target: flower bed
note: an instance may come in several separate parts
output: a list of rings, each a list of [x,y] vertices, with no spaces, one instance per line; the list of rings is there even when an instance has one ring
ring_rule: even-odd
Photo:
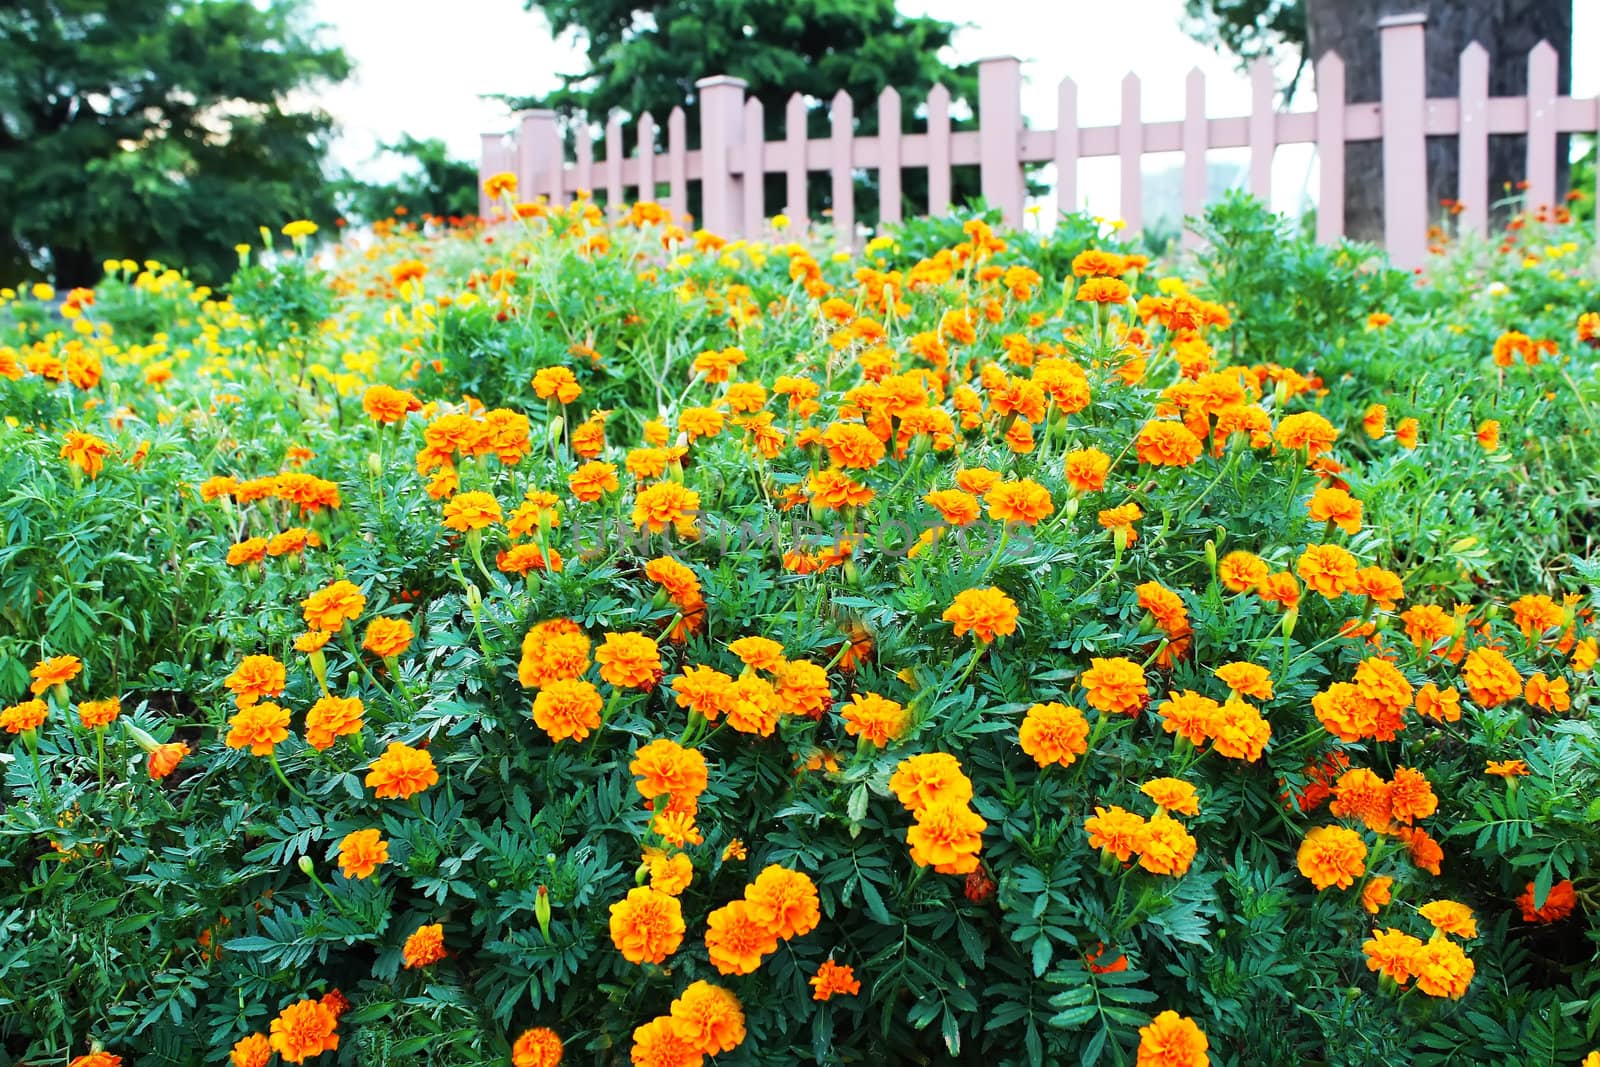
[[[14,1055],[102,1064],[190,1060],[395,1063],[718,1062],[1450,1063],[1578,1062],[1595,1043],[1594,858],[1600,747],[1589,718],[1597,649],[1590,545],[1596,444],[1594,251],[1554,220],[1524,219],[1502,249],[1454,248],[1422,286],[1353,248],[1318,250],[1241,201],[1212,212],[1213,247],[1183,279],[1073,218],[1049,241],[970,221],[918,222],[852,256],[689,233],[645,203],[611,226],[587,201],[480,230],[382,229],[372,247],[247,253],[225,301],[158,265],[116,264],[96,291],[16,296],[4,345],[0,672],[7,746],[0,881],[0,1038]]]

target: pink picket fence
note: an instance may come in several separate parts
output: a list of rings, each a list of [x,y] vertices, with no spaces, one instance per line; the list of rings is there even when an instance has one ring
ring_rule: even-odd
[[[924,102],[925,133],[902,133],[902,99],[890,88],[878,100],[878,135],[856,136],[852,101],[842,92],[831,101],[829,137],[808,137],[806,100],[796,93],[787,103],[784,140],[766,142],[763,106],[737,77],[715,76],[698,81],[700,149],[689,150],[685,112],[675,107],[667,119],[664,151],[657,149],[657,125],[650,114],[639,116],[632,153],[619,115],[606,122],[600,160],[585,123],[575,131],[575,160],[567,160],[555,111],[522,111],[514,133],[483,134],[480,176],[509,171],[518,176],[521,197],[563,202],[579,190],[604,190],[607,205],[652,198],[681,213],[692,181],[700,184],[702,226],[725,236],[756,235],[764,230],[764,175],[785,175],[786,213],[797,227],[806,224],[807,176],[820,171],[831,177],[831,222],[841,244],[856,239],[854,172],[876,171],[882,223],[900,222],[904,169],[927,169],[928,215],[943,215],[951,207],[951,167],[977,165],[982,196],[1013,225],[1024,216],[1025,165],[1055,163],[1057,204],[1077,205],[1078,162],[1085,158],[1116,157],[1120,163],[1120,214],[1133,233],[1143,225],[1143,155],[1182,152],[1182,212],[1195,217],[1205,206],[1208,150],[1248,148],[1248,192],[1271,202],[1273,154],[1279,145],[1314,144],[1319,168],[1318,239],[1332,243],[1344,234],[1343,198],[1346,144],[1380,140],[1384,167],[1385,245],[1397,265],[1419,268],[1426,260],[1429,217],[1425,138],[1455,136],[1460,145],[1459,228],[1485,233],[1492,201],[1488,164],[1490,135],[1527,135],[1526,198],[1531,205],[1553,205],[1557,198],[1558,134],[1600,131],[1600,100],[1557,95],[1558,53],[1545,41],[1530,51],[1526,96],[1490,97],[1488,53],[1475,42],[1461,54],[1458,97],[1429,99],[1425,94],[1424,15],[1396,15],[1380,21],[1381,100],[1345,104],[1344,61],[1330,52],[1316,64],[1317,109],[1278,112],[1272,68],[1264,59],[1251,67],[1252,109],[1248,116],[1208,117],[1204,77],[1197,69],[1188,76],[1183,120],[1148,123],[1141,118],[1141,81],[1131,73],[1121,83],[1121,122],[1107,126],[1079,126],[1076,84],[1069,78],[1059,83],[1057,128],[1045,131],[1023,125],[1020,60],[1006,56],[979,61],[977,130],[951,130],[951,94],[937,85]]]

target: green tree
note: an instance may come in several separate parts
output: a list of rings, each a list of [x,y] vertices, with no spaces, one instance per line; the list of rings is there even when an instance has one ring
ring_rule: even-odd
[[[393,156],[405,161],[406,173],[393,181],[377,183],[346,180],[341,198],[346,214],[367,222],[393,215],[399,207],[412,217],[429,214],[441,217],[474,215],[478,208],[478,169],[476,163],[451,158],[446,143],[439,139],[418,139],[408,134],[396,142],[380,145],[380,156]]]
[[[230,271],[233,244],[251,238],[258,224],[302,217],[328,222],[334,217],[333,191],[322,170],[333,120],[321,112],[291,106],[292,95],[347,76],[349,64],[341,50],[321,44],[300,0],[10,0],[0,7],[0,201],[6,208],[0,227],[0,279],[43,269],[64,285],[94,282],[103,258],[161,259],[215,279]]]
[[[563,76],[563,87],[546,97],[522,101],[525,106],[552,107],[567,116],[620,113],[632,120],[648,110],[662,127],[673,106],[685,107],[691,138],[697,132],[695,80],[715,73],[740,77],[763,105],[768,140],[783,136],[786,103],[796,91],[809,99],[809,133],[820,137],[828,131],[828,104],[843,89],[854,103],[858,133],[877,132],[876,100],[884,88],[894,87],[903,95],[903,121],[909,130],[929,88],[942,81],[957,102],[976,110],[976,75],[970,66],[948,67],[938,55],[949,46],[957,25],[934,18],[903,16],[891,0],[528,0],[528,7],[542,10],[557,33],[576,31],[583,41],[590,68],[581,74]],[[909,210],[925,209],[925,183],[914,171],[904,184]],[[956,202],[976,193],[976,176],[957,171],[952,182]],[[781,176],[769,176],[766,195],[768,213],[784,208]],[[876,197],[870,187],[858,199],[858,215],[868,220],[876,214]],[[826,204],[826,181],[815,180],[810,193],[812,214]]]

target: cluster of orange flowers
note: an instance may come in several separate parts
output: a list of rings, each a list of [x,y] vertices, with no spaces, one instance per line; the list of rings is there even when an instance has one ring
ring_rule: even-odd
[[[932,752],[907,757],[899,762],[889,781],[889,788],[915,819],[906,838],[913,862],[944,874],[970,874],[978,869],[982,833],[987,827],[986,821],[969,807],[974,795],[972,783],[963,771],[958,760],[948,753]]]

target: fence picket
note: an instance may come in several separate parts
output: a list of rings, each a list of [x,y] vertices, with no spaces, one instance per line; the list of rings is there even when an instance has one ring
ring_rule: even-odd
[[[785,213],[789,215],[794,225],[804,230],[809,223],[808,194],[808,176],[806,155],[808,135],[808,108],[804,97],[797,92],[790,96],[785,113],[785,132],[787,149],[786,172],[786,198]]]
[[[761,232],[765,220],[764,199],[764,170],[762,157],[764,145],[764,109],[758,97],[750,97],[744,105],[744,140],[743,151],[744,161],[742,214],[747,233],[753,235]]]
[[[724,75],[699,80],[695,83],[700,97],[702,222],[705,228],[728,238],[742,236],[742,176],[735,175],[732,169],[732,155],[743,138],[743,108],[746,84],[743,80]]]
[[[1000,208],[1003,223],[1012,226],[1019,225],[1022,217],[1024,190],[1020,160],[1020,138],[1022,133],[1020,60],[1013,57],[996,57],[978,61],[979,101],[980,185],[982,196],[989,206]]]
[[[594,177],[594,156],[592,131],[587,121],[578,121],[574,127],[575,158],[574,177],[575,189],[586,195],[592,195],[595,186]]]
[[[1142,232],[1142,186],[1141,157],[1143,153],[1140,93],[1141,85],[1139,78],[1131,72],[1122,80],[1122,112],[1117,141],[1121,165],[1121,181],[1120,216],[1129,235]]]
[[[688,213],[687,184],[687,144],[685,111],[680,107],[674,107],[668,115],[668,141],[667,170],[669,189],[667,202],[669,209],[675,216],[682,217]]]
[[[829,146],[829,164],[831,175],[832,219],[837,239],[843,248],[852,248],[854,235],[854,195],[851,159],[853,120],[853,104],[848,95],[841,89],[833,99],[830,111],[831,127],[831,138]]]
[[[637,151],[638,185],[637,199],[641,201],[656,201],[656,190],[654,173],[655,149],[655,124],[652,116],[648,111],[640,116],[637,125]]]
[[[1420,269],[1426,258],[1427,195],[1426,184],[1424,15],[1391,15],[1380,20],[1380,73],[1385,243],[1394,263],[1404,269]]]
[[[1058,115],[1054,146],[1057,177],[1056,195],[1057,213],[1076,210],[1077,205],[1077,163],[1079,155],[1079,143],[1077,119],[1077,86],[1071,78],[1063,78],[1058,87]]]
[[[623,141],[623,127],[622,116],[613,114],[608,120],[605,131],[606,147],[606,171],[607,213],[615,217],[619,211],[624,200],[622,171],[625,152]]]
[[[1182,134],[1184,156],[1182,210],[1186,218],[1198,217],[1203,212],[1207,186],[1207,153],[1208,130],[1205,108],[1205,80],[1203,72],[1196,66],[1186,77],[1186,108]],[[1201,243],[1198,234],[1188,225],[1183,228],[1182,245],[1186,248],[1195,248]]]
[[[880,94],[878,105],[879,148],[878,171],[880,225],[900,223],[902,217],[901,172],[901,99],[897,91],[890,86]]]
[[[1556,107],[1559,57],[1549,42],[1541,40],[1530,52],[1528,59],[1528,123],[1526,172],[1528,184],[1527,207],[1554,206],[1556,202]]]
[[[1270,205],[1272,161],[1276,144],[1276,117],[1273,104],[1275,88],[1272,66],[1266,58],[1260,58],[1252,64],[1249,71],[1252,90],[1252,111],[1249,124],[1250,146],[1250,193]]]
[[[1489,54],[1482,45],[1474,40],[1461,54],[1459,66],[1459,162],[1457,199],[1462,208],[1457,221],[1461,232],[1487,233],[1490,199],[1488,170],[1488,124]]]
[[[1316,115],[1316,140],[1319,165],[1319,201],[1316,220],[1318,241],[1327,244],[1337,243],[1344,235],[1345,147],[1346,141],[1345,119],[1346,111],[1344,62],[1338,54],[1329,51],[1316,63],[1315,74],[1318,108]]]
[[[927,104],[928,116],[928,177],[929,197],[928,214],[938,216],[948,213],[951,203],[951,136],[949,115],[951,99],[949,91],[943,84],[935,84],[930,91]]]

